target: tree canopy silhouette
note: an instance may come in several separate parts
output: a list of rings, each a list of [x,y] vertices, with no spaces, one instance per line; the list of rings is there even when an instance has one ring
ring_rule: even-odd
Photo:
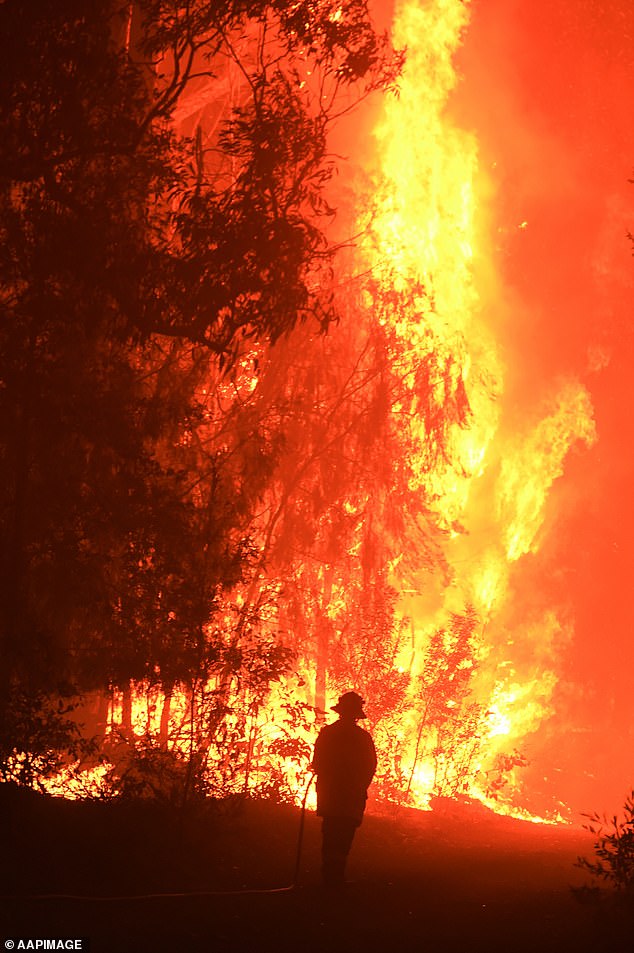
[[[219,592],[248,573],[253,548],[244,509],[258,496],[257,481],[245,492],[223,453],[204,449],[211,421],[205,382],[212,367],[231,377],[248,341],[274,342],[304,320],[323,330],[337,317],[326,279],[334,251],[319,223],[333,214],[325,192],[334,167],[328,152],[328,127],[360,96],[393,83],[401,61],[374,32],[363,0],[208,4],[142,0],[124,8],[110,0],[52,0],[38,4],[9,0],[0,5],[0,34],[5,38],[0,63],[0,276],[3,316],[0,332],[0,455],[4,476],[0,493],[0,718],[3,751],[15,748],[25,691],[41,708],[43,699],[145,679],[168,687],[178,680],[200,679],[210,664],[232,664],[206,629]],[[175,115],[183,96],[197,86],[223,100],[212,130],[179,131]],[[240,80],[227,95],[229,72]]]

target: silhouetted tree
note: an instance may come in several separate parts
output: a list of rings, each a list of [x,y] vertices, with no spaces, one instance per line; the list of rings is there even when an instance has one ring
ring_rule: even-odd
[[[319,277],[328,272],[333,252],[317,223],[331,212],[323,193],[333,168],[327,153],[327,134],[341,90],[389,85],[399,65],[373,31],[363,1],[213,4],[143,0],[122,10],[112,0],[53,0],[35,5],[22,0],[0,4],[0,35],[4,38],[0,69],[0,284],[3,318],[0,328],[0,578],[0,736],[5,753],[17,745],[12,707],[26,693],[41,707],[42,694],[68,696],[82,690],[127,685],[130,679],[160,682],[168,693],[177,681],[200,687],[211,668],[241,667],[246,657],[208,628],[220,592],[248,576],[253,553],[248,514],[266,470],[248,487],[247,457],[260,453],[250,436],[238,441],[240,463],[205,438],[212,427],[204,378],[220,366],[235,374],[246,340],[272,342],[311,315],[323,329],[336,315]],[[244,94],[229,104],[212,134],[178,137],[173,121],[174,109],[192,81],[218,82],[228,62],[243,75]]]

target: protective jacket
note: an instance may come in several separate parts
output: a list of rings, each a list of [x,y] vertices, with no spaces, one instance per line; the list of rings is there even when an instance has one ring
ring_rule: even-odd
[[[361,823],[367,798],[367,790],[375,772],[377,763],[375,747],[370,734],[359,726],[351,719],[342,719],[321,729],[315,745],[312,767],[316,774],[317,804],[317,815],[324,817],[336,817],[354,820],[357,826]]]

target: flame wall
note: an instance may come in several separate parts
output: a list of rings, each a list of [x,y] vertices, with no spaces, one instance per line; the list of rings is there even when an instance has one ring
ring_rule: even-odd
[[[634,273],[626,231],[633,226],[631,173],[634,166],[634,125],[631,121],[631,78],[634,61],[634,11],[628,2],[570,4],[561,0],[490,0],[468,4],[437,1],[396,7],[397,41],[424,50],[433,28],[421,18],[434,15],[457,26],[462,42],[437,36],[432,43],[436,50],[449,43],[458,78],[441,111],[445,127],[440,145],[455,163],[458,152],[471,168],[462,190],[473,187],[475,243],[471,272],[478,301],[464,330],[470,343],[480,333],[489,343],[476,345],[476,360],[494,370],[501,396],[495,408],[487,408],[485,395],[470,391],[490,420],[491,440],[483,439],[483,468],[473,468],[464,518],[468,534],[457,538],[451,559],[459,585],[489,620],[485,637],[496,678],[506,669],[513,672],[494,692],[506,708],[499,715],[521,736],[529,762],[525,777],[535,794],[553,795],[576,811],[621,800],[632,783],[627,751],[631,749],[631,622],[630,543],[632,524],[631,310]],[[439,143],[432,130],[432,139],[417,143],[425,158]],[[410,119],[403,134],[408,145],[417,139]],[[428,80],[422,67],[417,80],[425,97]]]
[[[473,730],[484,771],[519,746],[530,763],[521,769],[524,792],[514,803],[541,814],[566,806],[574,813],[619,802],[632,783],[627,753],[632,747],[630,543],[634,521],[632,510],[631,311],[634,274],[626,231],[634,226],[632,187],[626,184],[634,166],[634,134],[628,90],[634,59],[634,13],[629,0],[605,4],[556,0],[401,0],[395,8],[382,3],[377,17],[409,51],[400,97],[361,113],[332,148],[352,155],[376,184],[371,240],[359,253],[378,281],[425,287],[428,301],[392,330],[413,368],[418,348],[431,348],[451,368],[443,387],[464,388],[471,410],[469,426],[449,429],[450,463],[411,471],[435,500],[436,516],[448,534],[444,548],[449,570],[432,578],[423,571],[413,587],[394,564],[391,582],[400,595],[399,612],[411,620],[411,642],[401,662],[415,686],[433,633],[470,603],[478,615],[478,633],[461,669],[479,663],[472,687],[483,716]],[[405,771],[410,771],[421,712],[414,697],[401,722],[388,726],[402,748]],[[420,804],[434,783],[434,766],[422,756],[410,781]],[[282,687],[264,715],[264,737],[277,739],[275,720],[295,686]],[[414,419],[408,442],[425,441]],[[312,724],[301,741],[307,751],[315,737]],[[175,701],[172,720],[185,719]]]

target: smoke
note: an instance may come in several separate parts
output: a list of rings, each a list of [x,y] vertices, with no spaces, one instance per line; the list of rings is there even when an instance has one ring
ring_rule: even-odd
[[[565,461],[564,474],[553,483],[538,551],[522,560],[522,571],[511,580],[512,600],[505,622],[512,628],[521,629],[539,606],[554,606],[567,637],[557,640],[557,685],[552,700],[552,714],[527,743],[532,785],[561,799],[576,812],[597,808],[616,809],[634,783],[631,758],[634,706],[631,679],[634,659],[632,579],[634,427],[632,374],[634,271],[627,231],[634,228],[634,186],[628,183],[634,168],[634,124],[631,117],[631,78],[634,65],[634,8],[628,0],[600,4],[583,0],[473,0],[471,22],[457,61],[463,79],[451,105],[456,119],[478,137],[481,166],[493,188],[488,210],[497,278],[487,305],[495,323],[506,368],[503,427],[509,436],[522,430],[540,406],[552,399],[561,381],[574,381],[590,396],[598,437],[591,449],[580,445]]]

